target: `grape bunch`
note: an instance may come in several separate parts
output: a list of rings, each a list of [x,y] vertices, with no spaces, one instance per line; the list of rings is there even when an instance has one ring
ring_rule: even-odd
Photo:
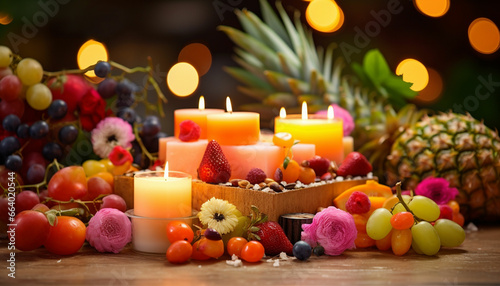
[[[403,255],[408,252],[411,248],[417,253],[431,256],[437,254],[441,247],[456,247],[462,244],[465,238],[465,232],[461,225],[450,219],[441,217],[440,207],[431,199],[424,196],[401,196],[400,186],[398,185],[398,195],[399,201],[391,209],[383,208],[376,209],[370,216],[366,222],[366,232],[369,237],[374,240],[376,247],[380,250],[388,250],[392,248],[393,253],[398,256]]]

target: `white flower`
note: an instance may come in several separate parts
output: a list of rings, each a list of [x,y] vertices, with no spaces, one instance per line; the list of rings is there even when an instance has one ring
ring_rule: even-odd
[[[125,148],[131,148],[131,143],[135,138],[132,129],[131,125],[122,119],[117,117],[107,117],[99,122],[96,127],[92,130],[91,134],[91,138],[93,149],[96,154],[102,158],[107,158],[112,149],[116,146],[119,145]]]

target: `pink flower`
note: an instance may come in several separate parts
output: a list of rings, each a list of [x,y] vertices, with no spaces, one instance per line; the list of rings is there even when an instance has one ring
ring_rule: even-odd
[[[458,189],[449,187],[449,183],[446,179],[442,178],[437,178],[429,177],[420,182],[417,186],[415,190],[415,195],[421,195],[427,197],[431,199],[439,205],[448,203],[450,200],[454,200],[459,193]]]
[[[331,206],[318,213],[314,216],[312,224],[303,224],[302,227],[301,239],[314,247],[319,244],[324,248],[327,255],[341,255],[346,249],[350,249],[356,247],[354,242],[357,236],[357,230],[352,215],[335,207]]]
[[[116,117],[107,117],[100,121],[95,128],[91,131],[91,138],[93,149],[96,154],[102,158],[107,158],[115,146],[121,146],[124,148],[131,148],[131,143],[135,138],[132,128],[127,122],[120,118]]]
[[[130,219],[120,210],[109,208],[105,208],[98,211],[89,221],[86,233],[86,239],[98,252],[108,252],[119,253],[131,240],[132,232]]]
[[[341,107],[336,104],[332,104],[334,111],[334,118],[338,118],[342,120],[343,122],[343,130],[344,136],[349,136],[352,131],[354,130],[355,126],[354,120],[353,119],[349,112],[345,109]],[[327,110],[317,111],[316,115],[320,116],[320,118],[327,118]]]

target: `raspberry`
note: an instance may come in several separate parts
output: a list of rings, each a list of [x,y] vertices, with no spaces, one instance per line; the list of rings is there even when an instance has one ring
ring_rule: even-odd
[[[346,209],[349,213],[354,214],[362,214],[367,212],[370,210],[371,204],[369,197],[365,193],[357,191],[354,191],[349,197],[346,203]]]
[[[189,120],[186,120],[181,122],[179,126],[180,128],[179,139],[184,142],[195,141],[199,139],[201,131],[201,129],[199,125],[193,121]]]
[[[252,168],[248,173],[246,177],[246,180],[250,182],[252,184],[258,184],[262,182],[264,182],[267,177],[267,176],[263,170],[259,168]]]

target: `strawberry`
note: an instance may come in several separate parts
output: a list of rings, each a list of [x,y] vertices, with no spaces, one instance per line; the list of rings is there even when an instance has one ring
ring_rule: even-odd
[[[231,169],[229,164],[221,149],[220,145],[214,139],[208,143],[205,152],[198,169],[198,178],[207,183],[215,183],[215,184],[228,182],[231,175]]]
[[[293,255],[293,245],[285,234],[281,226],[277,222],[271,221],[267,221],[267,215],[260,213],[257,207],[252,205],[251,207],[252,211],[251,220],[250,224],[248,228],[248,240],[258,240],[264,247],[266,255],[271,256],[279,255],[282,251],[289,255]]]
[[[364,176],[368,174],[368,173],[372,171],[372,166],[366,158],[365,156],[358,152],[350,152],[340,166],[337,171],[337,175],[345,177],[349,175],[354,176]]]
[[[53,100],[59,99],[65,101],[68,107],[68,113],[72,113],[77,107],[82,98],[87,92],[91,87],[85,80],[82,76],[68,74],[52,78],[48,81],[47,85],[52,92]]]

